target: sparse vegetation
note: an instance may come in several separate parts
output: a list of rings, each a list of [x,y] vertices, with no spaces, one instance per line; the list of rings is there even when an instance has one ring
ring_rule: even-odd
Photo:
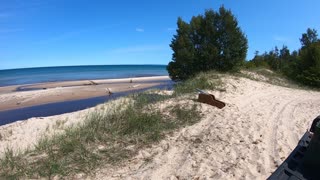
[[[67,118],[66,120],[60,120],[56,121],[55,125],[54,125],[53,129],[58,129],[62,127],[63,127],[63,125],[67,122]]]
[[[196,76],[181,83],[177,83],[175,86],[174,91],[174,95],[179,95],[187,93],[195,92],[196,88],[203,89],[218,90],[224,90],[221,88],[223,83],[222,84],[221,78],[218,74],[212,71],[210,72],[202,72],[200,73]]]
[[[8,179],[27,178],[38,178],[43,177],[47,178],[72,176],[79,173],[92,174],[97,167],[106,164],[116,164],[120,162],[124,159],[132,157],[142,148],[158,141],[163,138],[166,133],[180,127],[193,124],[199,121],[201,116],[196,104],[177,105],[161,110],[154,108],[156,103],[176,97],[178,95],[165,95],[153,94],[152,92],[135,94],[128,96],[133,101],[125,102],[128,106],[119,105],[103,111],[97,111],[88,116],[86,121],[81,125],[67,128],[64,133],[42,138],[33,150],[29,150],[15,155],[12,150],[8,149],[4,156],[0,161],[0,178]],[[207,78],[202,74],[184,85],[181,83],[176,88],[180,94],[192,91],[196,88],[215,88],[216,83],[206,82],[214,77],[217,82],[219,78],[214,75]],[[55,126],[59,127],[63,125],[65,121],[57,121]],[[202,80],[197,84],[193,83]]]
[[[253,80],[265,82],[275,85],[280,86],[292,88],[300,88],[298,89],[304,88],[303,86],[298,83],[287,78],[286,76],[279,72],[275,72],[270,70],[266,68],[253,68],[249,70],[244,70],[239,73],[236,73],[232,75],[243,77]]]

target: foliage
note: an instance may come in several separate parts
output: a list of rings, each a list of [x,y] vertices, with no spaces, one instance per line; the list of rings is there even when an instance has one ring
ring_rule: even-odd
[[[177,33],[174,37],[170,45],[173,51],[172,61],[168,64],[167,69],[171,78],[174,80],[184,80],[192,77],[199,72],[213,70],[225,71],[234,70],[240,67],[244,62],[248,47],[247,42],[247,38],[241,30],[236,19],[230,10],[226,10],[223,6],[221,6],[218,13],[212,10],[207,10],[204,15],[193,16],[189,24],[178,17],[177,26],[178,26]]]
[[[272,50],[261,55],[257,51],[254,58],[250,61],[245,64],[245,67],[249,68],[264,67],[269,68],[275,71],[282,73],[291,79],[303,84],[310,86],[316,87],[320,87],[320,42],[317,36],[317,31],[309,28],[306,33],[303,33],[300,39],[302,47],[299,51],[293,51],[291,54],[289,49],[285,45],[280,50],[276,47]]]
[[[301,61],[299,63],[298,69],[301,73],[297,75],[297,79],[302,82],[303,82],[308,85],[316,87],[320,87],[320,42],[316,42],[302,48],[300,52]]]
[[[303,47],[304,46],[308,46],[312,44],[312,43],[316,43],[318,41],[318,37],[317,37],[318,35],[316,30],[314,29],[312,29],[308,28],[306,33],[303,33],[301,39],[300,37],[300,41]]]

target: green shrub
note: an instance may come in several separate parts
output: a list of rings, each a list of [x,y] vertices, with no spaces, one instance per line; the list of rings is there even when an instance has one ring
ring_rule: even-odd
[[[218,74],[214,72],[202,72],[200,73],[194,77],[189,79],[182,82],[177,83],[174,88],[174,94],[175,96],[187,93],[196,92],[196,89],[209,90],[220,89],[222,84],[222,82]]]

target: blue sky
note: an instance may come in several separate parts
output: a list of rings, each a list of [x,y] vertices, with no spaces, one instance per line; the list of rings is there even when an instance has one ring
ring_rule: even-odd
[[[145,0],[120,0],[116,1],[96,0],[0,0],[0,69],[48,66],[83,65],[116,64],[166,64],[171,60],[172,52],[169,46],[172,38],[175,33],[177,17],[180,16],[188,22],[193,15],[202,14],[205,9],[211,8],[216,10],[222,5],[231,10],[238,20],[241,28],[247,36],[249,43],[249,47],[247,59],[251,59],[256,50],[261,52],[268,51],[276,45],[281,48],[284,43],[291,50],[297,50],[300,46],[299,39],[308,27],[320,30],[320,0],[266,0],[262,1],[252,0],[161,0],[157,1]]]

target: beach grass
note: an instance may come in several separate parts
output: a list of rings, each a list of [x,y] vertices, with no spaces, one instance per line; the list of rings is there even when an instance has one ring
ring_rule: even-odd
[[[288,79],[283,73],[274,71],[264,68],[258,67],[260,68],[256,68],[244,69],[240,72],[229,74],[238,77],[242,77],[257,81],[265,82],[274,85],[279,86],[296,89],[311,90],[319,91],[319,88],[313,88],[297,82],[292,80]]]
[[[224,89],[222,87],[223,83],[221,80],[221,76],[219,73],[212,71],[208,72],[202,72],[192,78],[182,82],[181,83],[179,82],[175,85],[174,90],[174,95],[177,96],[178,96],[189,93],[196,92],[196,89],[209,90],[217,90],[224,91]]]
[[[115,164],[120,163],[125,159],[129,158],[136,154],[140,149],[149,145],[160,141],[167,133],[184,126],[193,124],[197,122],[201,119],[201,114],[195,102],[190,105],[183,105],[178,103],[163,110],[156,108],[155,104],[174,98],[172,95],[161,95],[148,92],[133,94],[129,96],[132,102],[125,102],[104,111],[97,111],[89,115],[83,124],[65,129],[64,133],[42,138],[35,147],[35,149],[16,154],[12,150],[8,149],[4,156],[0,161],[0,178],[7,179],[32,178],[38,178],[43,177],[47,178],[71,176],[81,173],[88,174],[93,174],[97,168],[107,164]],[[58,121],[56,126],[60,126],[62,122]]]

